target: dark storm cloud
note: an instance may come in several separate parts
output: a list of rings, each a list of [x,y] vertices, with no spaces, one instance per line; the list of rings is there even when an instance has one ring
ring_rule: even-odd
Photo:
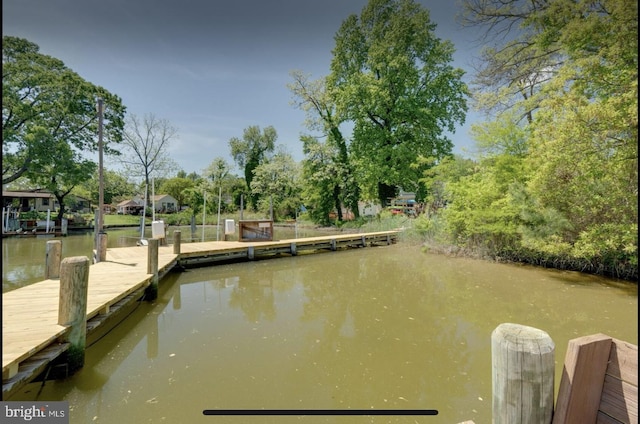
[[[184,47],[210,45],[233,46],[249,42],[261,45],[275,42],[289,44],[311,42],[318,37],[332,37],[344,17],[350,13],[344,1],[295,1],[291,0],[270,2],[258,1],[154,1],[150,0],[122,1],[63,1],[11,0],[3,2],[4,15],[12,16],[12,21],[2,21],[6,29],[19,31],[24,30],[61,41],[83,41],[99,44],[112,44],[126,49],[128,44],[163,42],[181,42]],[[18,7],[22,12],[12,13]]]

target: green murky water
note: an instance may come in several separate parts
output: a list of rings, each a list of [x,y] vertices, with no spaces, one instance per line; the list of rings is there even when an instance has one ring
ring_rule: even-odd
[[[500,323],[511,322],[533,326],[547,331],[556,344],[556,389],[569,339],[599,332],[637,344],[638,321],[637,285],[584,274],[424,254],[418,247],[401,244],[197,268],[168,276],[161,284],[159,296],[154,303],[142,302],[124,322],[88,349],[85,368],[69,379],[29,385],[15,400],[68,400],[71,404],[71,423],[454,423],[472,419],[478,424],[491,422],[491,333]],[[263,409],[435,409],[438,416],[203,416],[204,409]]]

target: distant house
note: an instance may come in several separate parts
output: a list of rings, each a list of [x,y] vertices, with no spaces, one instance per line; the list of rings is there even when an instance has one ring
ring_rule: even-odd
[[[69,195],[69,201],[65,201],[65,204],[69,204],[69,208],[70,212],[89,213],[92,211],[91,204],[90,200],[80,196],[74,195]]]
[[[49,210],[53,211],[58,209],[59,205],[53,194],[47,191],[36,189],[37,190],[15,191],[8,190],[2,192],[3,203],[3,207],[9,207],[20,212],[28,212],[30,211],[45,212]]]
[[[154,205],[156,212],[161,213],[172,213],[178,211],[178,201],[170,195],[165,194],[161,195],[152,196],[152,201]]]
[[[363,217],[371,217],[375,216],[382,211],[382,207],[379,203],[375,202],[369,202],[359,201],[358,203],[359,215]]]
[[[121,202],[116,205],[117,214],[122,214],[127,215],[125,214],[137,215],[143,210],[144,206],[144,202],[138,199],[134,198],[134,199],[125,200]]]
[[[169,195],[164,194],[162,195],[158,195],[152,196],[150,200],[155,207],[155,212],[160,213],[172,213],[178,211],[178,203],[176,199]],[[140,214],[144,207],[144,200],[137,197],[132,198],[134,199],[125,200],[117,204],[117,214]]]

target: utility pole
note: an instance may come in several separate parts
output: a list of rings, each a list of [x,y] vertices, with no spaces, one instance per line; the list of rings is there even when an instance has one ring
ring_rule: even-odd
[[[96,242],[96,261],[99,262],[105,260],[106,255],[106,251],[103,251],[106,247],[102,240],[104,232],[103,230],[104,226],[104,186],[103,163],[103,108],[104,104],[102,98],[98,98],[98,137],[99,159],[99,204]]]

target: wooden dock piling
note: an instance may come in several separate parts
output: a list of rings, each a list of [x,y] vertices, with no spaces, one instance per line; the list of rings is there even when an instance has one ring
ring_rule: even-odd
[[[60,290],[58,314],[58,324],[64,326],[71,327],[65,338],[70,344],[68,351],[69,370],[72,372],[82,367],[84,363],[86,340],[86,326],[87,320],[86,316],[90,261],[87,257],[77,256],[63,259],[60,268]]]
[[[97,239],[100,247],[101,248],[97,251],[99,252],[99,256],[97,259],[98,262],[102,262],[106,261],[107,243],[108,239],[106,233],[100,232]]]
[[[147,289],[146,294],[148,300],[154,300],[157,298],[158,286],[158,261],[159,243],[159,239],[148,239],[147,272],[149,274],[153,274],[153,277],[151,283]]]
[[[174,234],[173,239],[173,253],[177,255],[181,254],[180,253],[181,247],[181,231],[179,230],[175,230],[173,234]]]
[[[57,240],[50,240],[46,243],[45,266],[45,279],[52,279],[59,278],[60,272],[61,260],[62,248],[61,241]]]
[[[493,423],[550,424],[553,415],[554,397],[554,362],[555,344],[546,332],[532,327],[517,324],[505,323],[499,325],[493,332],[491,337],[492,347],[492,368],[493,402],[492,407]]]

